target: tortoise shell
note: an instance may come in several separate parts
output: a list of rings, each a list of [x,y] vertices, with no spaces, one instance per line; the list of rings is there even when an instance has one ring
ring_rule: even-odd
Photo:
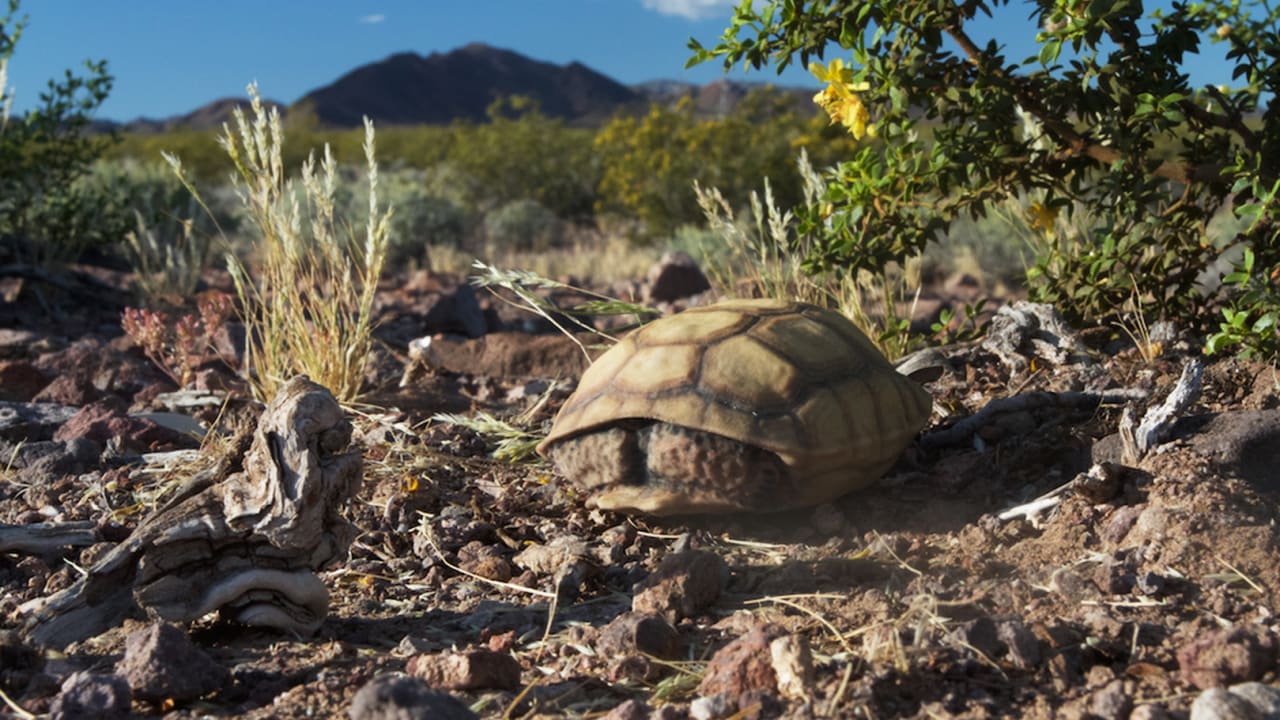
[[[778,510],[823,502],[870,483],[886,471],[929,418],[932,399],[922,387],[896,372],[867,337],[840,313],[808,304],[765,299],[728,301],[695,308],[655,321],[626,336],[591,365],[557,415],[549,434],[537,448],[565,475],[587,489],[597,507],[662,515],[701,512]]]

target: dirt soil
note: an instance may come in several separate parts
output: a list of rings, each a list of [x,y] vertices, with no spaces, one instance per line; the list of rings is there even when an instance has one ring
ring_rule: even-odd
[[[1166,442],[1140,459],[1123,456],[1115,437],[1124,404],[1090,402],[1088,394],[1123,388],[1148,391],[1136,414],[1164,399],[1199,344],[1169,340],[1147,360],[1118,332],[1097,328],[1082,334],[1088,351],[1057,365],[1038,358],[1017,371],[978,344],[943,348],[940,376],[925,384],[937,403],[928,429],[893,471],[874,486],[816,508],[770,515],[654,519],[601,512],[543,462],[512,464],[491,458],[492,441],[462,427],[427,420],[438,411],[514,417],[536,406],[551,380],[560,380],[530,423],[544,430],[583,366],[563,337],[494,331],[508,309],[488,308],[489,335],[441,338],[437,368],[416,366],[399,340],[380,348],[370,373],[370,402],[355,415],[356,439],[366,456],[363,487],[347,514],[360,530],[347,559],[321,573],[331,601],[329,617],[311,638],[242,627],[210,615],[180,629],[219,669],[216,687],[194,698],[158,697],[134,689],[128,716],[285,718],[392,717],[395,703],[412,707],[396,717],[468,717],[425,710],[428,697],[404,692],[353,701],[374,677],[399,672],[448,693],[481,717],[1185,718],[1202,689],[1254,680],[1276,684],[1280,547],[1280,398],[1273,366],[1233,359],[1207,359],[1203,392]],[[36,647],[22,638],[23,604],[67,586],[189,475],[198,462],[161,469],[144,464],[140,453],[194,445],[184,439],[121,424],[97,436],[87,458],[0,463],[0,525],[89,521],[103,542],[37,554],[0,552],[0,689],[15,705],[0,707],[2,718],[64,711],[63,684],[74,672],[119,673],[128,638],[149,626],[143,617],[61,651]],[[156,397],[177,387],[119,330],[127,277],[94,270],[94,285],[7,278],[0,318],[0,394],[9,407],[34,400],[81,408],[116,403],[134,413],[163,410]],[[233,333],[187,387],[244,390],[226,364],[235,355]],[[384,302],[399,333],[424,324],[425,306],[387,281]],[[1028,399],[957,437],[940,433],[996,400],[1016,396]],[[5,428],[0,448],[8,459],[51,435]],[[1001,514],[1069,484],[1048,508]],[[1073,483],[1099,459],[1111,463]],[[208,422],[217,408],[191,411]]]

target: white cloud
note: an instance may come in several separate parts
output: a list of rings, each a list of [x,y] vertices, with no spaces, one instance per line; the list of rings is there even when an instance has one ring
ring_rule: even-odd
[[[665,15],[673,15],[695,20],[718,16],[728,19],[731,9],[739,4],[739,0],[642,0],[643,7],[653,10]]]
[[[383,22],[386,18],[386,16],[382,14],[373,14],[360,17],[358,21],[362,24],[378,24]]]

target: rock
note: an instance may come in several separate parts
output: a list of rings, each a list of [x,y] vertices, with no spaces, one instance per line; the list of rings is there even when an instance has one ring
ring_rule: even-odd
[[[0,439],[31,442],[49,440],[60,426],[77,413],[76,408],[47,403],[31,403],[0,401]]]
[[[194,439],[143,418],[129,417],[123,401],[110,396],[81,408],[54,433],[53,440],[67,440],[83,438],[104,446],[110,441],[116,441],[124,451],[140,452],[185,447],[193,447],[198,444]]]
[[[246,350],[246,331],[242,322],[228,321],[218,326],[213,332],[210,338],[210,344],[214,352],[222,362],[233,368],[242,368]]]
[[[469,283],[462,282],[453,287],[441,292],[422,320],[423,326],[421,334],[433,334],[438,333],[457,334],[472,338],[480,337],[487,332],[487,323],[482,310],[478,303],[474,289]]]
[[[1123,680],[1116,679],[1106,684],[1103,688],[1092,693],[1089,697],[1087,705],[1088,713],[1099,720],[1127,720],[1133,708],[1133,700]]]
[[[1201,693],[1192,704],[1190,712],[1190,720],[1263,720],[1264,716],[1260,710],[1245,698],[1220,688],[1210,688]]]
[[[1264,492],[1280,492],[1280,477],[1274,472],[1280,461],[1280,408],[1264,410],[1242,410],[1184,418],[1178,421],[1172,428],[1173,438],[1185,439],[1193,450],[1208,457],[1222,474],[1242,478]]]
[[[625,701],[621,704],[616,706],[605,715],[601,720],[647,720],[650,716],[650,710],[647,704],[640,700],[634,699]]]
[[[521,332],[494,332],[475,339],[463,339],[444,336],[432,338],[430,344],[432,360],[437,369],[455,373],[513,379],[539,378],[558,379],[577,379],[590,362],[582,349],[570,338],[560,333],[541,335],[533,335]],[[583,335],[582,340],[588,346],[596,342],[596,338]]]
[[[1152,704],[1141,705],[1134,709],[1129,716],[1129,720],[1171,720],[1172,716],[1163,706]]]
[[[678,633],[667,621],[659,616],[630,612],[618,616],[601,630],[595,649],[598,655],[606,657],[642,654],[669,660],[680,659],[684,648]]]
[[[54,720],[123,720],[130,717],[131,707],[130,689],[126,680],[119,675],[103,675],[81,671],[71,675],[63,683],[59,694],[54,699],[49,709],[49,719]]]
[[[1207,632],[1177,650],[1177,658],[1182,677],[1189,683],[1201,689],[1226,686],[1235,683],[1256,680],[1275,665],[1277,654],[1276,638],[1264,627],[1257,625],[1236,625],[1226,629]]]
[[[699,694],[705,697],[723,695],[731,699],[736,699],[751,691],[774,691],[778,689],[778,678],[773,666],[770,646],[773,640],[783,636],[783,631],[776,626],[756,626],[716,652],[708,663],[698,689]]]
[[[724,695],[698,697],[690,704],[688,716],[691,720],[720,720],[735,714],[738,710],[737,705]]]
[[[43,372],[30,363],[24,360],[0,360],[0,401],[19,402],[29,402],[47,385],[51,382],[52,377]]]
[[[153,703],[171,700],[180,703],[191,701],[221,688],[231,678],[228,670],[215,662],[179,629],[167,623],[154,623],[143,629],[129,634],[125,641],[125,655],[116,668],[118,674],[126,678],[135,697]]]
[[[32,399],[36,402],[45,402],[68,406],[83,406],[94,402],[104,397],[104,393],[93,385],[85,375],[77,372],[71,372],[57,377],[40,390]]]
[[[18,471],[18,479],[23,482],[47,482],[65,475],[73,475],[85,472],[99,460],[100,448],[92,442],[82,439],[74,439],[69,441],[39,441],[21,444],[13,450],[3,452],[3,456],[11,459],[11,467]]]
[[[517,565],[539,574],[548,575],[553,578],[557,595],[563,600],[571,601],[575,597],[586,578],[598,573],[598,568],[588,556],[589,547],[585,541],[573,535],[562,535],[543,545],[530,545],[513,558],[513,562]]]
[[[497,547],[476,541],[471,541],[458,550],[458,564],[462,569],[484,578],[501,582],[509,581],[513,575],[513,569],[510,562],[506,558],[502,557]]]
[[[803,702],[814,697],[814,686],[812,653],[804,636],[793,634],[773,639],[769,646],[772,666],[776,675],[778,690],[782,697]]]
[[[1110,515],[1102,529],[1101,535],[1106,542],[1113,545],[1118,545],[1124,540],[1139,518],[1146,506],[1140,505],[1128,505],[1117,508]]]
[[[469,690],[490,689],[515,690],[520,687],[521,665],[512,655],[484,649],[472,649],[460,652],[451,652],[416,656],[408,662],[406,669],[409,674],[426,682],[430,687],[454,690]]]
[[[1230,692],[1249,701],[1262,712],[1265,720],[1280,720],[1280,688],[1257,682],[1247,682],[1234,685],[1229,688]]]
[[[951,634],[952,640],[962,647],[976,651],[991,661],[1003,654],[1004,648],[999,638],[996,624],[988,617],[980,617],[975,619],[959,624]]]
[[[711,605],[719,598],[728,570],[723,560],[715,553],[703,550],[690,550],[668,554],[664,557],[655,571],[636,587],[632,605],[633,611],[661,615],[673,624],[684,618],[695,616]]]
[[[686,251],[668,251],[649,269],[643,294],[648,303],[670,302],[695,295],[711,288],[710,283],[695,261]]]
[[[1040,642],[1033,632],[1021,621],[1015,619],[1000,622],[997,626],[996,634],[999,641],[1003,643],[1006,649],[1006,655],[1016,668],[1025,670],[1038,667],[1042,657]]]
[[[348,713],[351,720],[471,720],[479,717],[462,702],[448,693],[431,689],[421,680],[398,673],[389,673],[378,676],[364,685],[353,697]]]

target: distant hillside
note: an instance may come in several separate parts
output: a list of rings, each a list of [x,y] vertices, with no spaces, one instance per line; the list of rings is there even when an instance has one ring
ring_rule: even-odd
[[[186,114],[163,119],[140,118],[116,127],[128,132],[162,132],[178,128],[202,131],[220,129],[224,123],[230,123],[233,119],[233,112],[236,107],[243,107],[248,114],[249,98],[222,98],[202,106]],[[282,113],[286,110],[284,104],[269,100],[263,100],[265,106],[279,108]]]
[[[327,86],[309,92],[294,105],[308,108],[324,126],[357,127],[365,114],[381,125],[443,124],[458,119],[478,121],[486,119],[485,110],[494,99],[519,94],[536,100],[545,114],[583,122],[605,117],[615,109],[642,100],[638,92],[576,62],[560,66],[531,59],[519,54],[477,43],[443,54],[437,52],[425,57],[411,53],[401,53],[355,69]]]
[[[486,120],[486,108],[496,99],[517,94],[534,99],[544,113],[579,126],[598,126],[617,113],[643,113],[651,103],[673,104],[685,96],[691,97],[695,114],[706,117],[722,116],[733,111],[757,84],[720,80],[703,85],[671,80],[657,80],[632,86],[624,85],[578,62],[557,65],[532,59],[515,52],[476,43],[448,52],[425,56],[401,52],[383,60],[358,67],[329,84],[309,92],[288,107],[272,102],[284,112],[310,112],[323,127],[358,128],[367,114],[379,125],[447,124],[459,119],[480,122]],[[185,114],[163,119],[142,118],[123,124],[107,121],[94,122],[95,129],[118,128],[129,132],[150,133],[182,128],[197,130],[215,129],[231,119],[233,108],[249,104],[246,98],[222,98]],[[813,88],[779,88],[799,112],[817,112],[811,100]]]

